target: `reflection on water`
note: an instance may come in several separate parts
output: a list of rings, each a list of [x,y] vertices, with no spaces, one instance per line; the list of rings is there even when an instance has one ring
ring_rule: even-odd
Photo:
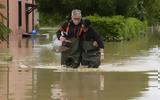
[[[157,72],[104,72],[106,73],[98,72],[83,73],[79,72],[53,72],[53,70],[48,69],[14,69],[10,68],[9,71],[7,69],[3,69],[3,71],[1,67],[0,72],[0,98],[4,98],[1,100],[57,100],[159,100],[160,94],[159,95],[160,90],[158,90],[158,82],[156,78]],[[4,65],[3,68],[5,67]]]
[[[3,67],[5,66],[0,66],[0,98],[3,100],[7,100],[8,98],[8,83],[7,85],[8,81],[8,66]]]
[[[116,60],[121,60],[128,59],[130,57],[145,56],[143,57],[148,56],[152,53],[152,52],[149,52],[149,50],[160,49],[159,46],[160,46],[159,41],[160,43],[160,39],[156,38],[152,36],[147,36],[149,37],[145,37],[145,38],[134,41],[125,42],[117,43],[113,42],[109,43],[106,43],[105,48],[105,52],[106,62],[109,63],[113,63],[118,61]],[[160,51],[158,50],[156,51],[153,52],[154,53],[160,53]],[[158,57],[158,54],[157,55]]]
[[[31,94],[26,94],[29,93],[30,93],[30,89],[32,89],[32,71],[28,69],[21,69],[13,67],[9,65],[8,66],[4,65],[2,66],[1,64],[0,69],[0,98],[1,98],[0,100],[27,100],[25,99],[30,98]]]

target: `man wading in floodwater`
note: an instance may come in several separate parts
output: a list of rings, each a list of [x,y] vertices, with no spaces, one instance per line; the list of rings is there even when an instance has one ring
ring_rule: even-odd
[[[65,67],[70,67],[75,68],[79,67],[80,63],[80,56],[81,52],[80,45],[80,41],[82,33],[82,21],[81,17],[82,19],[81,11],[77,9],[76,9],[72,11],[71,16],[71,20],[69,22],[65,22],[57,32],[57,36],[60,41],[62,41],[62,45],[69,47],[69,49],[65,51],[61,52],[61,64],[67,66]],[[68,40],[71,42],[66,42],[66,40]]]
[[[90,23],[89,20],[86,20],[82,21],[82,18],[81,11],[77,9],[76,9],[72,11],[71,16],[71,21],[70,19],[67,23],[66,21],[57,32],[57,36],[60,41],[62,41],[62,45],[67,47],[70,48],[66,50],[61,52],[61,65],[63,65],[66,67],[78,68],[80,66],[80,62],[82,65],[86,65],[90,68],[98,68],[102,59],[104,59],[104,55],[103,50],[104,52],[104,46],[102,40],[97,32],[94,31],[93,28],[90,27]],[[67,40],[68,42],[65,41]]]
[[[83,35],[81,41],[82,39],[81,43],[82,47],[81,58],[81,64],[83,65],[87,65],[89,69],[90,68],[98,68],[102,60],[103,62],[104,58],[104,45],[102,39],[101,39],[99,34],[90,26],[90,21],[86,19],[85,21],[84,19],[82,24],[83,30]]]

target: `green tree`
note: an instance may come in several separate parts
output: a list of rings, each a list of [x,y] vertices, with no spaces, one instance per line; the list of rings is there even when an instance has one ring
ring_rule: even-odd
[[[10,29],[4,25],[4,23],[3,22],[5,18],[6,20],[6,18],[0,11],[0,20],[1,18],[0,23],[0,41],[4,41],[7,40],[8,37],[10,32]],[[0,9],[5,9],[5,6],[2,4],[0,4]]]
[[[65,18],[65,16],[70,14],[71,10],[77,8],[82,10],[83,16],[93,15],[106,16],[121,15],[127,17],[133,17],[137,18],[141,20],[147,20],[152,24],[158,21],[158,17],[160,16],[160,0],[36,0],[39,6],[38,8],[40,12],[40,16],[41,14],[44,16],[51,16],[49,15],[55,16],[59,15],[61,18]],[[52,17],[52,19],[57,19],[53,17]],[[44,20],[46,20],[45,18]]]
[[[148,19],[150,24],[153,24],[158,21],[158,19],[160,15],[160,0],[143,0],[144,2],[144,6],[146,10],[147,14],[146,12],[147,16],[147,20]]]
[[[141,21],[146,20],[146,8],[144,8],[144,1],[142,0],[138,1],[137,2],[137,3],[130,8],[129,16],[130,16],[140,19]]]

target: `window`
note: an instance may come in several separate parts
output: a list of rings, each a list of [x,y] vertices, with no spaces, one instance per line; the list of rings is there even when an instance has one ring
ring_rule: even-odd
[[[19,27],[22,26],[22,2],[20,1],[18,1],[18,25]]]

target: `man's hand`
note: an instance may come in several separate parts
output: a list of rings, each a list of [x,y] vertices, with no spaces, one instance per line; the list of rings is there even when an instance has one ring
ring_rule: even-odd
[[[62,40],[62,42],[66,40],[66,38],[62,36],[58,39],[60,39],[61,42]]]
[[[98,43],[95,41],[94,40],[93,45],[94,47],[98,47]]]

